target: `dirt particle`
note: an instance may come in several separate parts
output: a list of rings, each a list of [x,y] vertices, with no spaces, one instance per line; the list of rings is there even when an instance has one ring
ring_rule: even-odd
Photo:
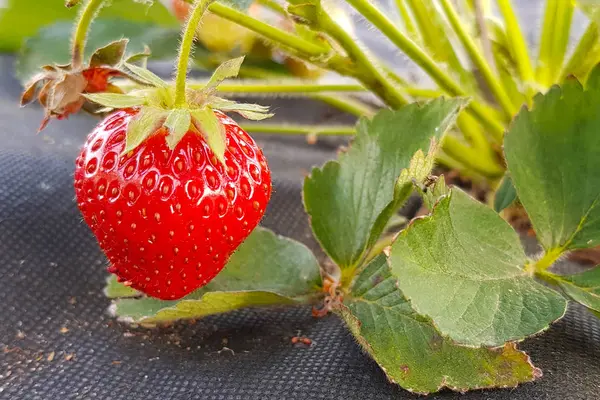
[[[69,332],[69,329],[67,327],[63,327],[60,329],[60,333],[65,334]]]
[[[66,361],[70,361],[74,359],[75,357],[75,353],[69,353],[65,354],[64,358]]]
[[[55,352],[53,350],[47,357],[47,361],[49,362],[53,361],[55,356]]]

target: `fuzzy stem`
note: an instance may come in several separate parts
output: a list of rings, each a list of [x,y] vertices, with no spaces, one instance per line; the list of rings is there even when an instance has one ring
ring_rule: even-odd
[[[457,138],[449,134],[444,137],[442,144],[442,148],[446,155],[459,162],[473,171],[489,179],[496,179],[500,177],[504,174],[504,170],[500,164],[495,160],[488,148],[484,149],[474,148],[463,143]]]
[[[506,25],[506,33],[508,41],[516,63],[520,78],[523,81],[527,84],[532,84],[535,78],[529,54],[528,55],[527,45],[522,33],[521,29],[510,0],[497,0],[497,3]]]
[[[438,66],[435,61],[418,46],[401,32],[397,28],[383,13],[367,0],[346,0],[353,7],[376,27],[410,58],[416,63],[448,94],[455,96],[465,96],[466,94],[463,89]],[[479,121],[490,130],[496,140],[502,139],[504,126],[498,121],[493,116],[485,107],[476,101],[471,101],[468,108]]]
[[[442,6],[451,25],[461,41],[474,65],[477,67],[488,86],[504,112],[506,119],[510,120],[516,112],[516,110],[510,98],[492,70],[491,66],[487,62],[466,30],[453,6],[449,0],[441,0]]]
[[[496,69],[488,28],[486,23],[485,16],[485,12],[484,7],[481,0],[474,0],[473,2],[475,11],[476,21],[478,28],[480,40],[482,46],[483,54],[485,59],[493,70],[495,71]]]
[[[294,135],[311,135],[311,134],[327,136],[350,135],[355,135],[355,129],[353,126],[321,125],[306,125],[286,124],[264,123],[243,123],[239,126],[246,131],[253,133],[273,134]]]
[[[415,24],[404,0],[396,0],[395,3],[404,25],[409,36],[415,40],[418,36],[417,30]]]
[[[217,88],[220,92],[253,94],[254,93],[260,94],[277,93],[300,93],[345,92],[365,92],[366,90],[361,84],[320,84],[309,81],[297,80],[283,80],[279,82],[259,81],[246,81],[242,80],[233,82],[224,82]],[[191,88],[199,89],[205,86],[208,81],[201,81],[189,80],[187,85]]]
[[[223,18],[236,23],[273,41],[285,47],[310,57],[318,57],[326,54],[330,51],[324,47],[295,35],[289,33],[283,30],[251,17],[229,6],[219,3],[212,3],[209,8],[211,12]]]
[[[83,63],[84,50],[87,37],[91,24],[96,15],[104,3],[104,0],[89,0],[85,5],[80,14],[74,32],[72,42],[72,67],[75,69],[80,67]]]
[[[175,88],[175,98],[174,105],[176,108],[185,105],[186,101],[186,81],[190,54],[192,50],[195,33],[200,22],[209,5],[216,0],[197,0],[194,5],[183,32],[177,65]]]
[[[564,252],[564,248],[555,248],[547,251],[539,260],[535,262],[532,268],[536,272],[545,271],[551,267],[561,256]]]
[[[317,93],[309,97],[315,100],[319,100],[340,110],[359,117],[364,116],[371,117],[376,114],[377,110],[372,107],[359,100],[345,96],[335,95],[331,94]]]
[[[577,45],[570,58],[565,65],[560,75],[560,81],[566,79],[568,75],[573,74],[577,75],[577,71],[581,71],[582,66],[587,65],[590,55],[594,55],[599,52],[594,50],[597,45],[599,34],[599,30],[598,25],[594,22],[590,22],[587,27],[584,33],[581,37]]]

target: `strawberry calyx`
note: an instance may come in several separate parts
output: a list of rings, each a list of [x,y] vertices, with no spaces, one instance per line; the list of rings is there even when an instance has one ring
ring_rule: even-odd
[[[44,108],[45,114],[38,131],[43,130],[52,118],[61,120],[81,110],[93,113],[97,111],[97,106],[87,101],[83,94],[103,92],[121,92],[118,86],[111,83],[111,79],[117,77],[128,78],[136,82],[140,82],[136,75],[132,74],[124,65],[139,62],[143,63],[150,54],[148,47],[142,53],[126,56],[126,49],[129,39],[122,39],[110,43],[96,50],[92,55],[87,65],[75,66],[71,64],[56,64],[42,66],[42,71],[34,75],[27,83],[21,97],[21,106],[25,106],[37,99]]]
[[[237,76],[244,57],[240,57],[225,62],[217,68],[206,85],[200,89],[185,89],[185,102],[181,104],[176,103],[175,86],[166,82],[145,68],[126,63],[125,66],[138,82],[145,85],[126,94],[120,93],[108,93],[84,94],[85,98],[104,107],[98,111],[104,112],[116,109],[134,107],[140,110],[128,126],[126,136],[126,143],[123,153],[127,153],[134,149],[151,136],[164,128],[167,132],[165,139],[168,146],[173,149],[189,131],[203,136],[209,146],[219,161],[223,163],[226,144],[225,128],[214,111],[235,112],[250,120],[262,120],[272,116],[267,107],[255,104],[240,103],[217,96],[217,87],[226,79]]]

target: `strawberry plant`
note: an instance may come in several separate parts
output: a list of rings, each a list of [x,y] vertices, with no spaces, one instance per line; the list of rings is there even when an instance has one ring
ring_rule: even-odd
[[[73,37],[71,66],[49,65],[25,90],[24,100],[32,100],[36,92],[49,117],[63,117],[82,108],[108,115],[89,136],[75,164],[75,192],[82,214],[108,258],[112,275],[105,289],[114,315],[124,321],[146,325],[207,316],[242,308],[303,304],[312,305],[315,316],[339,315],[357,341],[393,382],[408,390],[425,394],[447,388],[458,391],[513,386],[540,378],[542,373],[518,347],[520,341],[544,331],[563,316],[570,300],[600,316],[600,266],[575,275],[560,275],[552,268],[568,252],[600,245],[600,185],[598,152],[600,148],[600,65],[551,86],[558,65],[540,64],[537,75],[543,84],[519,86],[521,100],[505,95],[486,70],[450,1],[439,2],[447,19],[425,32],[451,25],[477,65],[500,107],[497,111],[478,92],[458,89],[433,60],[424,63],[449,97],[408,103],[401,79],[369,57],[317,2],[291,2],[288,11],[298,26],[297,35],[271,27],[229,6],[209,0],[196,1],[182,36],[175,81],[169,84],[143,67],[144,55],[125,60],[125,40],[106,44],[84,64],[87,29],[103,1],[86,1]],[[312,230],[328,260],[321,263],[305,245],[257,226],[270,199],[271,181],[266,159],[251,137],[222,112],[235,112],[256,121],[271,116],[265,107],[220,98],[221,82],[238,74],[242,58],[223,63],[209,80],[202,83],[187,81],[188,60],[198,25],[207,10],[284,44],[294,55],[359,80],[390,107],[359,118],[353,143],[334,160],[312,170],[303,183],[303,200]],[[527,256],[517,233],[496,211],[432,173],[436,158],[452,156],[452,131],[457,126],[480,147],[471,149],[497,163],[499,177],[505,168],[510,177],[497,198],[497,209],[517,196],[532,223],[541,246],[540,254]],[[426,54],[407,35],[417,35],[417,27],[406,22],[406,34],[389,24],[381,12],[363,0],[347,0],[378,27],[398,41],[410,55],[427,61]],[[392,220],[415,191],[430,211],[400,229]],[[569,6],[553,7],[553,21],[568,23]],[[522,69],[522,42],[516,35],[509,40]],[[508,24],[512,24],[510,2],[498,2]],[[428,2],[408,2],[416,19]],[[474,77],[466,70],[456,72],[466,88]],[[83,73],[91,67],[114,72],[100,77]],[[516,112],[516,100],[524,104],[504,134],[504,125]],[[559,46],[552,45],[543,59],[553,61]],[[448,65],[458,66],[458,59],[446,53]],[[309,86],[279,83],[287,90]],[[472,2],[472,10],[481,12],[479,2]],[[436,21],[422,17],[419,24]],[[78,86],[64,83],[76,79]]]

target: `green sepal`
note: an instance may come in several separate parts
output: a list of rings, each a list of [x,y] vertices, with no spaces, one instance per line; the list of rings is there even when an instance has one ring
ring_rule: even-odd
[[[129,41],[127,38],[123,38],[123,39],[112,42],[96,50],[93,54],[90,59],[89,66],[92,67],[109,66],[113,67],[119,65],[122,61]]]
[[[201,109],[191,110],[192,122],[194,126],[205,138],[209,146],[219,161],[224,164],[225,162],[224,156],[226,144],[225,128],[210,107],[207,106]]]
[[[125,67],[134,75],[142,81],[150,85],[158,87],[165,87],[167,86],[166,82],[159,77],[155,74],[145,68],[140,67],[136,65],[128,63],[124,63]]]
[[[126,139],[126,144],[122,154],[125,154],[134,149],[159,129],[163,124],[168,114],[167,110],[163,110],[156,108],[146,106],[148,107],[142,107],[136,117],[128,124]]]
[[[247,119],[257,121],[263,120],[272,117],[274,114],[268,112],[269,108],[268,107],[256,104],[245,103],[241,103],[216,97],[210,97],[208,103],[214,108],[224,112],[235,112]]]
[[[173,109],[169,114],[163,126],[167,128],[170,134],[166,138],[167,144],[172,151],[177,144],[190,129],[191,119],[190,110],[186,109]]]
[[[236,77],[239,73],[240,68],[244,60],[244,56],[230,60],[226,61],[217,67],[208,82],[203,91],[207,96],[213,93],[216,89],[220,83],[227,79]]]
[[[145,98],[143,97],[132,95],[113,93],[95,93],[93,94],[83,94],[84,97],[93,102],[108,108],[125,108],[139,106],[144,105],[147,103]]]

